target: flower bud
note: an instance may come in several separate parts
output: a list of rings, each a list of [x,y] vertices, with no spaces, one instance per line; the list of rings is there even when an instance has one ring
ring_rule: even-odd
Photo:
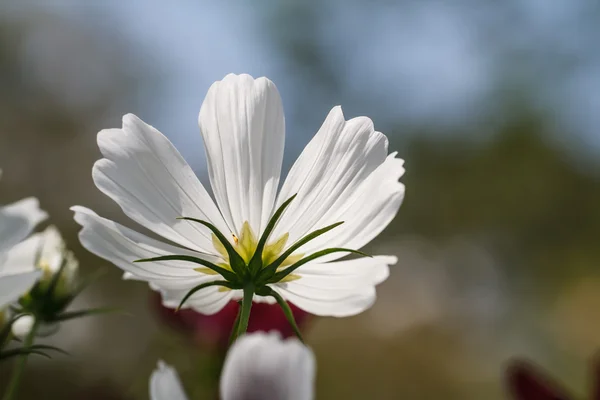
[[[43,272],[42,282],[47,288],[54,279],[56,274],[60,272],[54,293],[54,298],[59,299],[64,298],[70,295],[73,289],[76,280],[79,264],[73,253],[67,249],[64,241],[57,228],[53,226],[49,226],[43,233],[43,243],[37,265]]]
[[[72,301],[78,289],[78,262],[73,253],[68,250],[64,241],[57,228],[50,226],[35,236],[38,243],[37,252],[33,269],[41,272],[41,276],[37,283],[32,287],[30,291],[19,299],[19,303],[22,308],[20,312],[34,314],[39,321],[37,334],[41,336],[47,336],[56,332],[58,328],[57,317],[62,314]],[[20,321],[21,326],[25,326],[25,321]]]
[[[11,329],[14,336],[20,340],[24,340],[28,336],[32,329],[35,322],[35,318],[30,315],[24,315],[17,319],[12,325]]]

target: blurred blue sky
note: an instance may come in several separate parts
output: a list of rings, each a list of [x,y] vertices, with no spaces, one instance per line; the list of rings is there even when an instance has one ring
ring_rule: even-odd
[[[266,75],[277,84],[282,95],[287,118],[289,156],[296,155],[316,130],[331,106],[342,103],[347,117],[366,114],[374,119],[377,129],[385,131],[399,125],[433,127],[432,132],[457,132],[463,127],[481,125],[482,136],[494,131],[488,122],[502,120],[497,99],[525,96],[541,112],[546,114],[559,142],[570,147],[600,149],[600,52],[597,45],[600,34],[600,10],[595,0],[508,0],[503,2],[464,0],[449,2],[432,0],[422,1],[284,1],[266,0],[251,3],[234,0],[166,3],[158,1],[128,1],[29,3],[23,2],[3,3],[0,7],[10,19],[42,14],[60,14],[92,29],[110,47],[112,41],[127,41],[131,46],[132,71],[151,75],[151,86],[133,94],[138,101],[121,113],[134,112],[169,136],[196,168],[205,164],[198,156],[201,145],[196,120],[200,104],[210,84],[230,72],[246,72],[256,76]],[[324,81],[289,58],[295,43],[306,39],[316,42],[316,59],[331,70],[337,84],[334,90],[320,90]],[[47,52],[62,39],[45,38],[37,48]],[[77,84],[81,91],[101,90],[103,85]],[[77,68],[81,84],[89,75],[84,68]],[[93,70],[94,63],[80,64]],[[78,80],[75,72],[68,79]]]

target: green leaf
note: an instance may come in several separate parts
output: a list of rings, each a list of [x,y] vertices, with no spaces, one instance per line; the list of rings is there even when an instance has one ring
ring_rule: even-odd
[[[62,313],[55,317],[49,322],[58,322],[65,321],[77,318],[99,315],[113,313],[128,314],[121,309],[112,307],[114,308],[97,308],[82,310],[67,312]]]
[[[33,345],[27,348],[27,349],[40,350],[51,350],[60,353],[64,355],[69,355],[71,354],[64,350],[54,346],[39,344],[35,345]]]
[[[344,223],[343,221],[338,222],[318,230],[313,231],[295,243],[291,246],[278,258],[272,263],[269,266],[265,267],[259,276],[259,282],[267,280],[275,274],[278,267],[295,251],[305,244],[314,239],[322,235],[340,225]]]
[[[198,291],[208,287],[215,286],[222,286],[231,289],[235,289],[239,288],[230,282],[218,280],[219,281],[214,281],[206,282],[202,284],[198,285],[192,289],[185,295],[176,309],[177,312],[192,295]]]
[[[280,206],[270,219],[258,243],[255,251],[253,256],[248,265],[250,270],[252,274],[255,274],[262,269],[262,254],[267,241],[275,226],[281,216],[285,210],[298,194],[294,194]]]
[[[301,266],[309,262],[326,255],[338,252],[347,252],[364,256],[371,257],[371,256],[359,251],[350,249],[342,248],[328,248],[312,254],[300,260],[299,261],[283,270],[276,273],[269,279],[268,283],[275,283],[280,281],[290,274],[295,270]]]
[[[270,292],[269,295],[275,298],[277,302],[282,309],[286,318],[290,324],[296,335],[303,344],[304,342],[302,335],[297,325],[291,309],[289,305],[281,295],[271,288],[269,288]]]
[[[21,355],[35,354],[43,356],[50,359],[52,358],[47,354],[41,351],[33,349],[25,348],[19,348],[17,349],[13,349],[1,352],[0,353],[0,361],[13,357]]]
[[[37,345],[32,345],[28,347],[24,347],[8,350],[0,353],[0,360],[20,355],[37,354],[48,358],[52,358],[42,350],[47,350],[54,351],[61,354],[66,355],[71,355],[64,350],[57,347],[48,345],[39,344]]]
[[[212,224],[206,221],[188,217],[179,217],[176,219],[186,220],[196,222],[201,224],[205,226],[211,230],[223,245],[228,253],[230,264],[233,270],[238,276],[243,277],[245,273],[244,268],[243,268],[246,264],[242,258],[235,250],[227,238]]]
[[[133,262],[139,263],[144,262],[167,261],[185,261],[194,263],[202,265],[219,274],[223,276],[226,280],[236,282],[240,279],[238,277],[235,273],[217,265],[197,257],[190,256],[184,255],[166,255],[168,256],[163,256],[145,259],[136,260]]]

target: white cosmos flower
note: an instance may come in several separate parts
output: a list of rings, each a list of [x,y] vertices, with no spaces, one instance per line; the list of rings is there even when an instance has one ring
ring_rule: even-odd
[[[271,263],[276,268],[270,274],[279,273],[302,258],[328,248],[359,249],[376,237],[396,215],[404,196],[404,186],[397,181],[403,173],[403,160],[388,152],[388,138],[375,130],[370,118],[360,117],[346,121],[340,107],[334,107],[317,133],[294,164],[278,193],[285,137],[283,107],[276,86],[269,79],[231,74],[211,86],[200,110],[199,123],[206,150],[209,177],[216,204],[181,155],[164,135],[132,114],[124,116],[122,129],[103,130],[98,135],[98,145],[104,157],[93,166],[93,179],[98,188],[120,205],[127,216],[175,245],[153,239],[100,216],[81,206],[74,206],[75,219],[83,228],[79,235],[82,245],[93,253],[110,261],[125,271],[125,278],[147,281],[152,288],[161,291],[165,306],[175,307],[193,287],[229,277],[238,260],[248,265],[276,210],[288,203],[258,258],[261,269]],[[332,316],[354,315],[371,306],[375,298],[375,286],[388,276],[388,266],[397,262],[393,256],[364,257],[345,261],[333,261],[349,253],[338,251],[302,265],[284,278],[271,276],[264,289],[254,294],[254,300],[274,301],[263,295],[273,292],[309,313]],[[227,287],[211,286],[195,292],[185,304],[204,314],[215,313],[231,300],[243,297],[238,285]],[[159,260],[137,264],[132,261],[174,255],[193,257],[227,270],[218,274],[209,268],[179,260]],[[328,231],[297,248],[292,245],[320,228]],[[214,231],[205,224],[177,218],[194,218],[212,224]],[[217,230],[224,235],[225,244],[214,235]],[[226,246],[235,251],[233,262]],[[294,250],[287,258],[282,255],[289,249]]]
[[[58,272],[64,262],[65,266],[63,269],[61,278],[58,283],[60,290],[68,290],[68,287],[73,283],[78,267],[78,262],[67,249],[61,234],[55,226],[49,226],[43,231],[32,235],[25,240],[13,247],[13,249],[7,253],[0,275],[5,274],[9,275],[31,273],[35,272],[41,275],[41,278],[48,281],[51,280],[53,275]]]
[[[41,272],[33,268],[37,250],[30,247],[30,239],[26,239],[37,224],[47,218],[47,214],[39,208],[39,201],[34,198],[27,198],[0,208],[0,310],[17,299],[32,287],[36,281],[41,276]]]
[[[220,380],[220,392],[222,400],[310,400],[314,398],[315,363],[314,355],[311,350],[303,345],[296,339],[281,340],[280,336],[276,333],[256,333],[243,336],[234,343],[227,354]],[[160,361],[150,380],[150,400],[186,400],[187,398],[177,374],[173,368]]]

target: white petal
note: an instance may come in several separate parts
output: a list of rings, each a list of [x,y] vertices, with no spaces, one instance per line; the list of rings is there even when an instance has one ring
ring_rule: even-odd
[[[20,273],[30,272],[36,270],[36,261],[42,246],[42,234],[38,233],[31,236],[23,241],[12,247],[9,251],[5,253],[5,257],[0,266],[0,275],[10,275]]]
[[[285,129],[283,109],[279,94],[274,84],[264,77],[254,80],[250,75],[236,75],[230,74],[210,87],[200,111],[199,123],[206,150],[210,180],[216,200],[231,230],[239,235],[243,222],[247,220],[258,235],[265,226],[271,214],[278,186],[283,156]]]
[[[12,324],[11,329],[13,335],[22,340],[30,333],[35,321],[34,317],[30,315],[24,315],[19,318]]]
[[[0,308],[2,308],[8,304],[18,299],[23,294],[29,290],[40,276],[42,271],[33,271],[27,273],[4,276],[0,277]]]
[[[198,223],[176,219],[181,216],[190,217],[210,221],[222,231],[228,229],[216,206],[190,167],[169,140],[157,130],[131,114],[123,116],[123,129],[111,129],[100,131],[97,139],[100,150],[105,158],[97,161],[93,169],[94,182],[100,190],[117,202],[128,216],[147,228],[162,236],[179,244],[195,250],[209,252],[214,251],[209,230]]]
[[[41,251],[39,255],[40,261],[44,262],[52,273],[56,273],[60,269],[64,259],[66,245],[59,231],[55,226],[51,225],[46,228],[41,234],[43,238],[43,242],[41,247]]]
[[[397,263],[397,256],[377,255],[372,257],[365,257],[349,260],[329,262],[324,263],[314,262],[299,267],[294,273],[311,280],[317,280],[325,286],[329,283],[337,286],[338,281],[347,281],[352,280],[356,282],[360,282],[364,285],[377,285],[383,282],[389,275],[389,265],[393,265]]]
[[[39,208],[39,203],[36,198],[30,197],[0,208],[0,254],[12,247],[27,237],[38,223],[47,218],[47,213],[43,211]]]
[[[317,315],[342,317],[354,315],[364,311],[372,306],[376,297],[374,286],[380,283],[389,276],[389,265],[397,263],[396,257],[390,256],[376,256],[372,258],[362,258],[345,261],[339,261],[320,264],[312,263],[299,268],[295,272],[301,279],[274,285],[275,289],[284,297],[305,311]]]
[[[124,278],[147,281],[153,289],[161,292],[165,306],[175,308],[188,291],[199,284],[223,278],[219,275],[206,275],[193,270],[199,266],[190,262],[173,261],[133,263],[134,260],[173,254],[194,256],[215,263],[220,261],[216,258],[210,255],[199,253],[169,245],[153,239],[97,215],[92,211],[83,207],[76,206],[71,208],[75,213],[75,219],[83,228],[79,234],[80,241],[85,248],[98,256],[108,260],[125,271]],[[205,314],[214,314],[223,308],[231,297],[231,293],[218,291],[218,287],[210,287],[202,290],[193,295],[186,303],[186,307],[190,307]]]
[[[277,285],[274,289],[278,291],[282,296],[303,310],[309,313],[320,316],[345,317],[356,315],[371,307],[375,303],[376,297],[376,292],[374,287],[364,288],[359,292],[351,293],[345,291],[343,295],[327,297],[316,290],[308,290],[294,286],[289,286],[282,288]]]
[[[383,230],[397,213],[404,195],[404,186],[397,181],[404,171],[402,160],[394,158],[396,153],[387,156],[387,138],[379,132],[375,131],[371,120],[363,116],[345,121],[340,107],[335,107],[328,115],[322,127],[305,149],[292,168],[282,188],[277,204],[279,205],[297,192],[296,198],[282,217],[273,235],[277,237],[286,232],[290,232],[289,245],[310,232],[344,220],[344,224],[301,247],[302,252],[310,253],[328,247],[346,247],[357,249],[365,245]],[[341,257],[341,252],[325,258],[329,260]]]
[[[229,290],[225,291],[221,291],[219,286],[211,286],[203,289],[193,294],[186,302],[182,308],[190,308],[204,315],[212,315],[223,309],[232,298],[234,292]],[[167,288],[172,282],[163,281],[150,284],[152,288],[161,292],[164,307],[174,308],[178,307],[184,296],[189,292],[190,288],[184,290],[172,289]],[[220,277],[211,276],[206,281],[221,279]],[[194,286],[200,284],[195,282]]]
[[[215,257],[173,246],[150,238],[114,222],[101,217],[90,210],[80,206],[75,206],[71,208],[75,213],[74,220],[83,227],[79,234],[80,243],[89,251],[113,263],[125,271],[135,275],[137,279],[152,281],[153,280],[171,280],[185,278],[189,280],[190,287],[194,286],[198,280],[206,279],[206,275],[193,271],[198,265],[192,263],[180,261],[172,261],[133,263],[133,261],[144,258],[150,258],[167,255],[189,255],[205,259],[212,262],[218,261]]]
[[[309,400],[314,398],[315,360],[312,351],[303,345],[296,339],[290,339],[283,341],[276,332],[270,333],[258,333],[245,335],[238,339],[229,350],[224,365],[220,385],[222,400],[247,400],[251,399],[272,400],[286,399],[291,400]]]
[[[162,361],[158,361],[158,368],[154,370],[150,379],[149,389],[150,393],[150,400],[188,400],[177,373],[172,367],[167,365]]]

